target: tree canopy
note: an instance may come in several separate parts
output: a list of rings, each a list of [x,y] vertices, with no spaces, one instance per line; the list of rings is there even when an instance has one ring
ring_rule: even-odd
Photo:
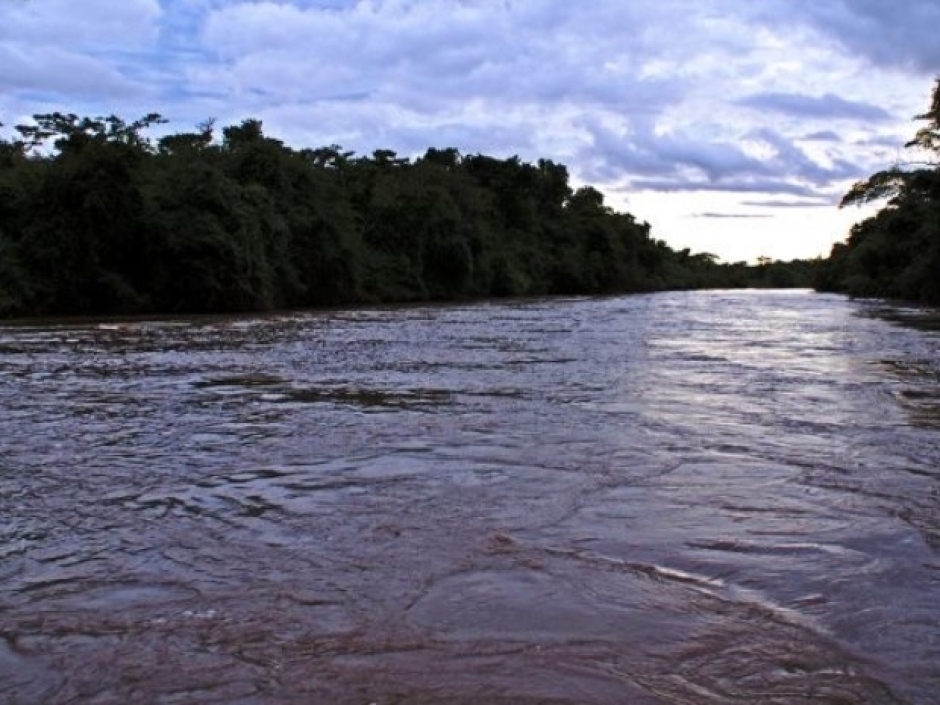
[[[148,133],[167,122],[156,112],[135,120],[54,113],[34,116],[34,124],[17,126],[17,139],[0,140],[0,312],[1,316],[242,311],[355,303],[522,295],[611,293],[716,286],[807,284],[809,265],[789,269],[777,262],[772,277],[768,266],[720,265],[710,256],[675,251],[652,237],[650,225],[605,206],[603,193],[589,186],[571,189],[567,167],[548,160],[531,163],[476,154],[464,155],[454,148],[432,148],[415,160],[381,149],[362,157],[337,145],[298,150],[264,134],[262,122],[251,119],[218,130],[211,119],[194,130],[152,138]]]
[[[875,215],[854,226],[847,241],[836,245],[819,271],[817,285],[820,289],[843,292],[858,296],[877,296],[940,303],[940,77],[935,81],[929,110],[914,118],[925,123],[906,146],[916,152],[918,160],[879,172],[853,186],[842,200],[842,207],[886,199],[886,205]]]

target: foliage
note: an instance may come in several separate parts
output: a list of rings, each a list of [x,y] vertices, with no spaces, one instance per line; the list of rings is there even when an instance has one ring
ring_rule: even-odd
[[[572,190],[566,167],[543,159],[535,164],[433,148],[413,161],[384,149],[360,158],[336,145],[298,151],[264,134],[261,122],[253,119],[222,128],[219,140],[212,119],[189,131],[150,139],[147,131],[166,122],[156,113],[129,123],[115,116],[91,118],[55,113],[34,116],[35,124],[16,127],[18,139],[0,142],[0,316],[259,310],[366,302],[560,294],[595,294],[699,287],[806,285],[805,271],[794,264],[776,263],[773,277],[766,266],[720,265],[713,256],[678,252],[651,237],[650,225],[605,206],[603,194],[590,186]]]
[[[888,198],[887,203],[877,214],[853,227],[847,242],[837,244],[819,270],[816,286],[822,290],[845,292],[857,296],[891,297],[940,304],[940,158],[940,78],[935,83],[929,110],[915,119],[927,122],[907,145],[928,155],[928,160],[905,168],[897,167],[874,174],[867,180],[855,184],[842,200],[843,206]]]

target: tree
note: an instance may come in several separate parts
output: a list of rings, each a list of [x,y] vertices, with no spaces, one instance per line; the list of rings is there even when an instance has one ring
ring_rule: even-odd
[[[717,264],[707,255],[674,252],[664,242],[650,239],[650,226],[605,205],[603,194],[591,186],[572,191],[566,166],[543,159],[532,165],[516,157],[464,156],[455,148],[432,148],[414,161],[384,148],[358,158],[338,145],[296,150],[265,134],[260,120],[250,119],[222,128],[217,142],[214,120],[150,141],[146,130],[165,121],[155,112],[129,122],[115,116],[83,117],[70,113],[47,113],[18,128],[16,140],[0,139],[0,315],[264,310],[276,307],[490,296],[597,293],[717,285],[746,281],[746,273]],[[912,179],[906,188],[911,194],[929,191],[931,182]],[[891,228],[911,220],[912,209]],[[866,250],[881,240],[868,238]]]
[[[925,156],[925,160],[894,166],[853,185],[842,201],[841,207],[887,199],[887,203],[876,215],[855,226],[846,244],[834,247],[828,261],[821,267],[818,284],[822,288],[869,296],[886,296],[940,303],[940,77],[935,82],[929,109],[915,119],[927,122],[906,145]]]

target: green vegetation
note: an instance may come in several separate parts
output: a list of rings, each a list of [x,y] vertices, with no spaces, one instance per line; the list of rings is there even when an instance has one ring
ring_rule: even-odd
[[[17,127],[18,139],[0,141],[0,316],[241,311],[383,301],[409,301],[493,296],[612,293],[682,288],[809,285],[812,262],[719,265],[711,255],[675,251],[650,235],[650,225],[605,206],[602,193],[591,187],[571,189],[566,167],[544,159],[535,164],[434,148],[413,162],[384,149],[362,158],[337,146],[297,150],[264,135],[259,120],[222,128],[220,140],[211,121],[190,132],[150,139],[144,133],[165,120],[154,113],[130,124],[117,117],[91,118],[55,113],[35,116],[35,125]]]
[[[842,201],[843,206],[888,198],[887,205],[874,216],[854,226],[847,242],[835,245],[829,258],[820,266],[816,286],[821,290],[844,292],[856,296],[888,297],[940,304],[940,161],[940,78],[935,83],[929,110],[916,118],[927,123],[906,146],[917,149],[927,155],[928,161],[894,168],[874,174],[866,181],[855,184]]]

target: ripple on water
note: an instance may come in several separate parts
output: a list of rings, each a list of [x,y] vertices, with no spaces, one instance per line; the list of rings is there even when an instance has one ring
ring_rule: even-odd
[[[30,602],[43,612],[55,612],[98,611],[118,613],[124,610],[131,610],[143,606],[163,605],[192,599],[196,593],[195,589],[172,584],[154,584],[131,582],[122,582],[99,584],[82,576],[76,576],[70,579],[35,579],[20,585],[16,592],[27,595]]]
[[[36,659],[22,653],[14,637],[0,634],[0,701],[11,703],[12,705],[47,702],[60,687],[64,679],[64,675],[56,672]],[[9,700],[4,699],[8,696]]]
[[[940,692],[938,560],[937,339],[935,331],[887,323],[864,302],[790,292],[701,292],[647,296],[138,322],[0,327],[0,579],[0,701],[18,705],[143,702],[221,705],[508,703],[691,705],[927,704]]]
[[[437,582],[411,609],[411,618],[416,625],[432,633],[435,638],[454,639],[529,641],[565,641],[622,639],[623,630],[635,625],[637,614],[625,608],[619,616],[597,610],[566,582],[546,573],[530,570],[510,571],[476,571],[455,575]]]

